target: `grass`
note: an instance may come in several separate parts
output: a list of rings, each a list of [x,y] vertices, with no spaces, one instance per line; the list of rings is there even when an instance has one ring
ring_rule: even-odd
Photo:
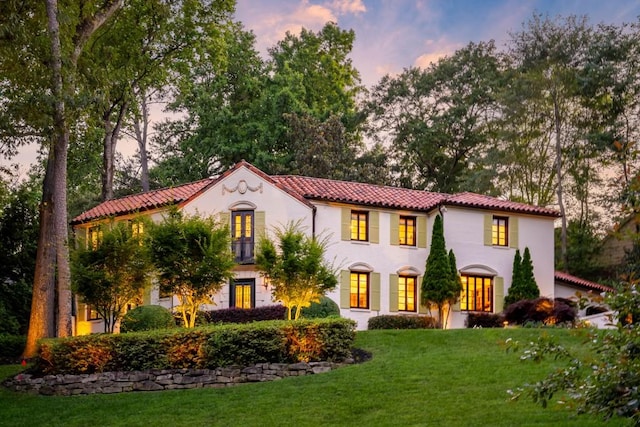
[[[542,333],[556,334],[562,342],[576,351],[585,351],[581,339],[564,330],[508,329],[465,329],[446,331],[431,330],[369,331],[358,333],[357,346],[373,353],[373,359],[363,364],[349,366],[325,374],[219,389],[199,389],[174,391],[64,397],[33,396],[0,389],[0,426],[82,426],[99,424],[103,426],[145,426],[161,424],[175,426],[399,426],[576,426],[627,425],[626,420],[603,420],[590,416],[577,416],[567,407],[555,404],[544,409],[525,398],[516,402],[510,401],[506,391],[543,377],[554,366],[552,360],[542,363],[520,362],[516,354],[506,352],[501,343],[509,337],[524,343],[533,340]],[[0,378],[19,372],[20,366],[1,366]]]

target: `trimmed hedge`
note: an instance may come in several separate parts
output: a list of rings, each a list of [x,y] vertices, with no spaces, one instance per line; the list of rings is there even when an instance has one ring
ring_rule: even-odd
[[[238,365],[244,366],[260,363],[293,363],[303,361],[341,361],[351,356],[351,349],[355,335],[355,322],[347,319],[319,319],[292,322],[284,321],[275,321],[246,324],[208,326],[191,329],[166,330],[123,334],[100,334],[68,338],[43,340],[40,345],[39,355],[32,371],[35,375],[60,374],[76,374],[153,369],[210,368]]]
[[[26,337],[18,335],[0,334],[0,364],[13,364],[19,362],[26,343]]]
[[[135,308],[127,312],[124,316],[121,323],[121,332],[136,332],[175,327],[176,325],[172,312],[167,308],[157,305],[144,305]]]
[[[340,317],[340,309],[337,303],[325,296],[320,299],[320,302],[312,302],[309,307],[304,307],[301,314],[302,318],[310,319],[317,318]]]
[[[207,323],[248,323],[257,321],[276,320],[281,320],[285,319],[286,313],[286,308],[281,305],[272,305],[268,306],[259,307],[248,309],[234,308],[206,311],[201,314]]]
[[[401,315],[380,315],[369,319],[368,324],[368,330],[379,329],[437,329],[437,322],[433,317],[429,316]]]
[[[503,327],[503,319],[501,315],[496,313],[473,312],[469,312],[465,323],[468,328],[499,328]]]

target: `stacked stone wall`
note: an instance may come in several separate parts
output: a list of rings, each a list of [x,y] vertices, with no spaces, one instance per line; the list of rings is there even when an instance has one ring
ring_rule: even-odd
[[[293,376],[303,376],[328,372],[346,363],[314,362],[306,363],[302,362],[293,364],[264,363],[246,367],[230,367],[210,369],[148,370],[144,371],[114,372],[74,375],[49,375],[42,377],[35,377],[29,374],[19,374],[5,381],[2,385],[14,391],[45,395],[71,395],[104,394],[138,391],[151,391],[198,388],[217,388],[252,382],[271,381]]]

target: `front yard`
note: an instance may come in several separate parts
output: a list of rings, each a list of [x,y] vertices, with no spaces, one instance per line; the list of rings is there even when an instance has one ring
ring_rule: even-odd
[[[356,345],[373,353],[373,359],[365,363],[346,367],[324,374],[286,379],[268,383],[248,384],[221,389],[202,389],[65,397],[30,396],[0,389],[0,426],[82,426],[98,424],[103,426],[196,425],[219,426],[397,426],[401,425],[442,426],[578,426],[625,425],[625,420],[604,421],[590,416],[575,416],[569,408],[555,404],[545,410],[526,399],[516,402],[510,402],[507,390],[541,378],[554,365],[548,361],[541,364],[520,361],[516,354],[506,352],[501,343],[509,337],[524,342],[532,340],[542,333],[557,335],[565,345],[577,351],[583,351],[582,340],[567,330],[553,329],[467,329],[446,331],[436,330],[374,331],[358,332]],[[4,378],[18,371],[20,366],[0,366],[0,377]]]

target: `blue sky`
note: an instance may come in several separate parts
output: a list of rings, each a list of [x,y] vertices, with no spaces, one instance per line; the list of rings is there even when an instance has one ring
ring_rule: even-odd
[[[264,52],[282,38],[286,31],[297,33],[303,27],[317,31],[328,21],[337,22],[342,29],[354,29],[356,37],[352,58],[365,86],[371,86],[387,73],[397,73],[410,66],[425,66],[429,63],[464,46],[470,42],[495,40],[498,47],[502,47],[509,38],[509,32],[517,32],[535,11],[550,16],[587,15],[591,23],[618,24],[622,22],[636,22],[640,13],[640,0],[370,0],[238,0],[236,18],[256,34],[259,51]]]

